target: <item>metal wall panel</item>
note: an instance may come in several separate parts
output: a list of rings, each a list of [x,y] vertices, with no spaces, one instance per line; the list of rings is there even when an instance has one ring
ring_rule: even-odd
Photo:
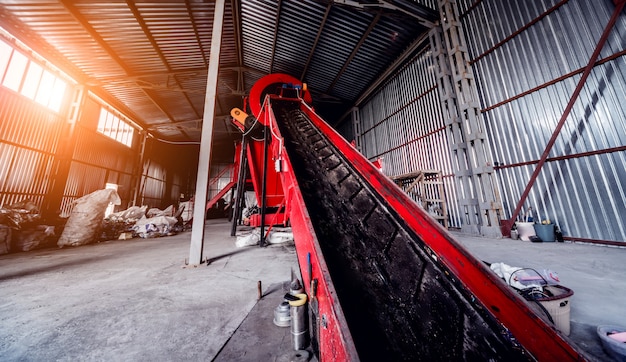
[[[82,116],[75,129],[76,135],[76,142],[73,149],[72,159],[66,185],[63,196],[61,215],[68,216],[71,211],[73,201],[89,193],[105,188],[107,183],[114,183],[118,185],[118,193],[122,201],[119,207],[124,209],[132,202],[131,198],[133,165],[135,161],[134,150],[114,140],[99,133],[95,129],[95,122],[99,118],[100,107],[95,100],[88,99],[84,108]]]
[[[570,98],[614,8],[613,1],[578,0],[565,2],[551,1],[507,2],[488,0],[479,2],[460,0],[460,10],[479,90],[481,104],[492,151],[492,159],[502,166],[496,171],[506,219],[510,217]],[[575,238],[604,241],[626,241],[626,220],[622,217],[626,212],[626,191],[622,181],[626,176],[626,102],[626,58],[626,16],[622,13],[600,55],[600,62],[594,67],[561,132],[524,206],[534,208],[539,219],[550,219],[556,222],[566,235]]]
[[[0,87],[0,180],[0,207],[7,206],[27,199],[42,207],[50,191],[51,181],[55,175],[58,149],[65,140],[63,134],[66,122],[64,117],[4,87]],[[123,203],[118,207],[124,209],[132,204],[133,176],[133,166],[137,159],[136,150],[127,147],[95,131],[100,107],[93,100],[89,100],[83,110],[83,117],[76,127],[76,143],[73,148],[69,170],[59,210],[61,216],[66,217],[71,213],[75,200],[87,194],[105,187],[107,183],[116,183]],[[158,207],[173,200],[178,200],[183,184],[187,183],[186,178],[175,170],[169,171],[152,159],[144,174],[143,190],[145,194],[143,198],[146,204]]]
[[[511,213],[533,170],[532,163],[538,160],[580,77],[580,70],[586,63],[614,7],[609,0],[597,7],[593,1],[542,1],[532,2],[468,1],[461,2],[460,7],[470,47],[493,159],[501,166],[496,175],[503,201],[505,217]],[[573,155],[572,159],[556,160],[545,165],[527,202],[537,210],[537,217],[555,220],[566,234],[585,239],[626,241],[625,222],[618,217],[626,212],[624,179],[625,171],[626,111],[624,105],[626,82],[625,50],[626,20],[622,15],[600,57],[611,57],[595,68],[558,139],[550,157]],[[427,72],[419,68],[420,62],[415,58],[380,89],[360,110],[362,133],[362,152],[372,160],[382,156],[385,160],[385,172],[391,176],[440,164],[444,174],[451,175],[452,169],[448,155],[445,133],[434,131],[432,125],[439,124],[444,129],[442,121],[421,120],[426,117],[441,118],[439,99],[419,86],[429,85]],[[454,204],[456,190],[450,178],[446,184],[446,192],[451,208],[451,226],[459,225],[459,213]],[[421,121],[408,123],[399,131],[395,117]],[[437,140],[422,136],[431,132],[441,138]],[[418,100],[411,99],[413,91],[423,94]],[[396,153],[400,148],[406,152],[402,160]],[[408,78],[410,86],[402,81]]]
[[[144,172],[142,176],[142,200],[141,204],[151,207],[161,207],[163,199],[164,199],[166,190],[166,180],[167,172],[164,167],[153,160],[149,160],[144,165]]]
[[[48,190],[54,155],[63,123],[59,115],[6,88],[0,87],[0,139],[0,207],[9,205],[28,199],[40,206]]]
[[[383,172],[390,176],[396,176],[420,170],[438,170],[442,172],[449,216],[449,226],[459,227],[461,222],[459,206],[456,202],[456,194],[447,138],[439,96],[436,90],[436,80],[430,52],[425,50],[413,57],[366,102],[359,107],[362,133],[361,139],[362,151],[371,161],[383,157]]]

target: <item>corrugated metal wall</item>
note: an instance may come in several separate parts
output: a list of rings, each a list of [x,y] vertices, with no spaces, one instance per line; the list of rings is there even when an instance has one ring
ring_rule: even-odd
[[[480,98],[483,118],[494,162],[505,219],[510,217],[549,139],[614,8],[613,2],[588,0],[511,2],[495,0],[463,0],[458,3]],[[593,241],[626,241],[626,188],[622,180],[626,179],[626,18],[623,12],[600,56],[600,62],[595,66],[524,206],[532,207],[539,219],[549,218],[557,223],[566,236]],[[429,67],[431,61],[426,51],[414,58],[378,91],[359,111],[362,152],[370,159],[384,158],[384,172],[389,175],[397,175],[418,169],[431,168],[442,170],[445,176],[453,173],[448,156],[449,151],[434,77]],[[455,208],[453,183],[447,177],[446,190],[451,216],[451,226],[458,226],[458,212]]]
[[[166,180],[167,172],[165,168],[154,160],[147,160],[144,165],[142,176],[141,199],[141,204],[157,208],[161,207],[162,201],[166,194]]]
[[[96,127],[100,106],[94,99],[89,98],[85,103],[80,121],[76,124],[76,143],[73,148],[67,179],[59,210],[43,210],[51,213],[60,212],[60,216],[69,216],[75,200],[91,192],[105,188],[107,183],[117,184],[122,203],[117,209],[124,209],[132,204],[135,179],[142,177],[138,203],[157,207],[165,207],[178,201],[181,193],[189,193],[187,178],[196,176],[182,173],[183,167],[171,167],[172,161],[161,161],[161,155],[168,152],[158,151],[145,157],[143,170],[133,170],[140,152],[137,148],[130,148],[97,132]],[[62,144],[67,141],[65,133],[65,117],[33,102],[29,99],[0,86],[0,171],[0,208],[29,199],[41,208],[51,189],[56,170],[57,154]]]
[[[420,170],[437,170],[442,172],[446,197],[448,203],[449,225],[453,227],[461,227],[461,215],[457,202],[447,136],[437,86],[432,57],[426,47],[414,57],[374,94],[372,98],[359,108],[360,123],[356,128],[360,129],[360,139],[361,151],[369,160],[383,159],[383,172],[390,176],[397,176]]]
[[[105,188],[107,183],[118,185],[118,193],[123,203],[117,208],[126,209],[132,202],[132,197],[130,193],[133,187],[131,183],[136,151],[116,141],[97,132],[94,126],[98,119],[101,106],[93,99],[88,99],[83,108],[81,120],[77,123],[76,132],[76,143],[73,150],[72,159],[63,198],[61,209],[61,215],[68,216],[71,210],[74,200],[94,191]]]
[[[614,8],[611,0],[544,1],[520,2],[482,1],[475,5],[468,0],[460,4],[475,74],[479,85],[484,118],[492,146],[492,159],[503,165],[498,171],[505,216],[510,216],[565,108]],[[545,164],[525,204],[535,209],[538,218],[555,220],[566,236],[595,240],[626,241],[626,195],[623,181],[626,177],[626,102],[626,17],[623,12],[600,56],[603,61],[593,69],[549,156],[554,159]]]
[[[50,180],[55,154],[63,127],[64,121],[59,115],[42,106],[38,105],[29,99],[0,86],[0,152],[0,207],[10,205],[28,199],[41,206],[50,186]]]

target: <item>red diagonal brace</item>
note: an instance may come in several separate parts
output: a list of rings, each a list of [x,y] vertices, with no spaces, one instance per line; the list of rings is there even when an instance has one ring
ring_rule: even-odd
[[[551,150],[581,91],[596,62],[603,47],[617,19],[624,8],[626,0],[614,0],[616,6],[612,15],[603,32],[593,53],[590,58],[588,63],[565,109],[563,114],[558,123],[550,139],[547,144],[545,149],[514,211],[509,220],[503,220],[501,227],[503,235],[509,236],[511,228],[529,194],[531,189],[548,157]]]

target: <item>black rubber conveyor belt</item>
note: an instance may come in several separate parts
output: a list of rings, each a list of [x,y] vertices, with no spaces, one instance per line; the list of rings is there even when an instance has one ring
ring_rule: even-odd
[[[424,243],[404,224],[370,185],[354,170],[352,165],[311,122],[296,102],[273,101],[272,106],[285,141],[285,147],[290,158],[335,288],[361,360],[389,361],[402,360],[448,361],[525,360],[531,358],[492,316],[469,301],[473,297],[465,290],[426,253]]]

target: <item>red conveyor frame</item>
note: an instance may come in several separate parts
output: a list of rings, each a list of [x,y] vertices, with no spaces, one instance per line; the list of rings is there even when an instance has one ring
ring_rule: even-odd
[[[293,100],[300,102],[300,108],[310,119],[318,130],[327,137],[359,173],[398,214],[416,234],[424,240],[432,251],[432,257],[454,275],[524,347],[536,360],[584,360],[583,355],[552,327],[547,324],[533,312],[522,298],[510,288],[480,261],[475,258],[442,227],[427,214],[410,198],[348,142],[316,114],[313,109],[302,100]],[[282,144],[281,136],[271,106],[271,101],[278,96],[268,95],[263,101],[265,106],[258,108],[257,119],[265,119],[275,139],[271,147],[273,158],[283,163],[282,171],[278,173],[281,179],[295,240],[297,255],[305,286],[309,291],[310,281],[313,277],[319,280],[318,292],[319,312],[326,319],[322,323],[326,328],[320,328],[320,360],[351,361],[359,359],[330,275],[316,237],[314,229],[288,155]],[[284,76],[268,75],[263,80],[263,85],[286,81]],[[309,254],[313,275],[306,275]],[[288,78],[290,83],[299,84],[293,78]]]

